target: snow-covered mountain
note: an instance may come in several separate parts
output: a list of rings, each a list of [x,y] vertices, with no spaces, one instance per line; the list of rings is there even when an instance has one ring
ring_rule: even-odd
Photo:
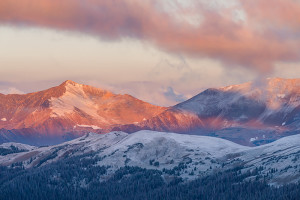
[[[292,79],[270,78],[258,83],[252,82],[215,89],[208,89],[194,97],[184,102],[169,108],[160,114],[138,124],[121,126],[119,130],[123,130],[129,132],[133,132],[139,130],[152,130],[215,136],[228,139],[235,142],[246,145],[257,145],[273,141],[281,137],[294,134],[299,133],[300,121],[300,79]]]
[[[198,177],[229,169],[238,168],[243,173],[255,170],[259,170],[260,176],[251,178],[267,180],[270,184],[279,185],[296,182],[300,179],[299,173],[300,167],[298,160],[300,157],[300,135],[288,136],[273,143],[256,147],[250,147],[242,146],[226,140],[213,137],[146,131],[141,131],[133,134],[129,134],[122,132],[113,132],[102,135],[91,133],[71,141],[54,146],[37,148],[29,151],[15,154],[9,154],[5,156],[0,156],[0,164],[6,166],[14,166],[17,162],[26,168],[39,167],[44,166],[57,161],[62,161],[67,158],[78,156],[82,159],[93,159],[97,160],[96,165],[103,166],[109,166],[107,176],[112,174],[121,167],[128,166],[136,166],[149,169],[157,169],[163,171],[166,175],[174,175],[179,176],[186,180],[191,180]]]
[[[116,124],[125,124],[136,123],[152,117],[162,112],[166,108],[152,105],[137,99],[129,95],[120,95],[114,94],[109,91],[89,86],[76,83],[68,80],[58,86],[39,92],[22,95],[13,94],[7,95],[0,94],[0,143],[12,141],[33,144],[45,144],[58,143],[63,141],[67,138],[73,138],[91,131],[100,132]],[[48,137],[48,140],[41,140],[42,137]]]

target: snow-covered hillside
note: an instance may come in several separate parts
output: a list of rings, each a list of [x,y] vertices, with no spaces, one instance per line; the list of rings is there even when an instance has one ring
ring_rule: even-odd
[[[243,160],[245,169],[243,170],[252,170],[256,168],[260,168],[262,179],[264,175],[270,179],[270,183],[276,185],[280,185],[288,183],[297,183],[300,179],[300,135],[295,135],[293,136],[286,137],[269,144],[260,146],[260,147],[253,148],[242,153],[238,158]]]
[[[125,166],[136,166],[149,169],[158,169],[169,175],[176,176],[181,176],[184,180],[189,180],[216,172],[239,167],[242,173],[247,171],[260,170],[260,176],[255,178],[262,179],[264,178],[272,184],[283,184],[293,182],[300,180],[300,166],[297,161],[300,157],[300,135],[290,136],[279,140],[270,144],[257,147],[250,147],[242,146],[226,140],[213,137],[189,135],[170,133],[147,131],[141,131],[133,134],[129,134],[122,132],[113,132],[102,135],[91,133],[76,139],[59,145],[34,149],[29,152],[0,156],[0,163],[5,166],[9,166],[15,163],[21,163],[25,168],[40,167],[56,161],[62,161],[67,158],[75,156],[79,156],[83,159],[96,159],[99,166],[109,166],[107,175],[112,174],[118,169]]]

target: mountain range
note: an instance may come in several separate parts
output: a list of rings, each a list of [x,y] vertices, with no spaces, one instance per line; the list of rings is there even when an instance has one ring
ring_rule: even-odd
[[[168,108],[152,105],[128,95],[118,95],[106,90],[76,83],[72,81],[66,81],[60,85],[43,91],[21,95],[12,94],[8,95],[0,94],[0,143],[9,142],[19,142],[34,145],[44,145],[57,144],[83,135],[90,132],[101,133],[107,133],[113,131],[121,131],[132,133],[142,130],[149,130],[211,136],[222,138],[244,145],[253,146],[264,144],[274,141],[282,137],[299,133],[300,121],[300,79],[267,78],[259,83],[251,82],[219,88],[210,88],[188,100]]]

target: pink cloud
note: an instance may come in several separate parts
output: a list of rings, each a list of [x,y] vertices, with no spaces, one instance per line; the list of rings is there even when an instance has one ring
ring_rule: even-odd
[[[224,8],[222,12],[210,9],[199,3],[192,7],[178,9],[177,15],[199,13],[203,19],[198,27],[184,21],[178,21],[174,15],[162,9],[158,0],[125,0],[121,1],[115,0],[19,0],[0,0],[0,23],[33,26],[83,32],[104,39],[119,39],[125,37],[131,37],[150,42],[168,52],[197,57],[207,57],[220,60],[227,66],[242,66],[268,73],[276,61],[299,61],[300,33],[299,29],[300,21],[300,3],[293,0],[241,0],[238,8]],[[235,9],[241,9],[247,14],[246,22],[235,22],[230,14]]]

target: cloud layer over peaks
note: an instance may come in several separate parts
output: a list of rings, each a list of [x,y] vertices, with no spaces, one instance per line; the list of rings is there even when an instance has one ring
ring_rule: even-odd
[[[216,0],[210,2],[191,0],[183,4],[183,1],[153,0],[48,0],[0,0],[0,24],[7,24],[19,26],[30,26],[80,32],[106,40],[116,40],[129,37],[148,42],[167,52],[200,58],[204,57],[218,60],[222,62],[224,66],[234,66],[251,68],[260,72],[270,72],[276,62],[300,62],[300,3],[296,0],[251,0],[229,1],[235,3],[225,4],[226,1]]]

